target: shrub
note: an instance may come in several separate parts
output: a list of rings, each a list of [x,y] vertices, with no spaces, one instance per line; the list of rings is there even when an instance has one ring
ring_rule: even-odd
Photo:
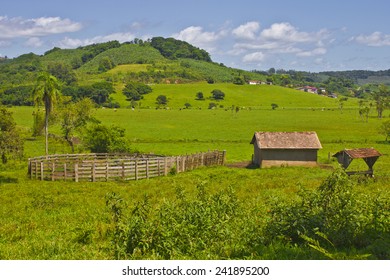
[[[390,212],[389,203],[385,200],[379,197],[371,197],[363,196],[353,190],[354,186],[343,170],[337,170],[322,183],[318,190],[312,192],[303,190],[300,191],[298,200],[291,202],[285,202],[277,201],[271,209],[270,214],[271,219],[266,228],[265,235],[269,238],[268,242],[272,242],[275,236],[282,237],[285,241],[297,244],[301,244],[308,240],[315,240],[319,235],[327,239],[326,246],[331,245],[332,250],[350,249],[354,248],[373,254],[373,258],[389,258],[389,253],[377,253],[371,248],[372,244],[390,244]]]
[[[120,199],[108,198],[107,203],[113,213],[113,219],[116,219],[112,236],[115,255],[118,258],[126,258],[135,259],[139,258],[186,259],[202,259],[241,258],[245,255],[249,255],[248,244],[248,239],[253,231],[245,217],[249,215],[242,207],[235,194],[234,188],[230,187],[213,195],[207,193],[207,182],[200,182],[197,186],[197,194],[195,198],[190,199],[185,196],[182,188],[178,187],[176,191],[177,195],[175,201],[166,202],[162,206],[155,210],[151,207],[148,196],[143,201],[133,206],[129,216],[115,214],[123,211],[118,209],[122,203]],[[119,205],[114,207],[111,205]]]
[[[212,99],[217,100],[223,100],[225,96],[225,93],[218,89],[214,89],[211,93],[212,95]]]
[[[113,125],[109,127],[101,124],[96,124],[89,128],[85,137],[85,144],[92,152],[97,153],[130,153],[132,150],[128,141],[125,137],[125,129],[121,128],[117,126]]]

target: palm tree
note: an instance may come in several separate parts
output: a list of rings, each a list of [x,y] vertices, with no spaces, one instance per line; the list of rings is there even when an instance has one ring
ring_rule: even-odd
[[[53,76],[46,72],[43,72],[38,76],[36,84],[33,91],[33,97],[34,103],[37,107],[43,103],[45,108],[45,126],[44,124],[45,132],[45,152],[48,156],[48,127],[49,117],[57,100],[60,96],[60,84],[56,77]]]

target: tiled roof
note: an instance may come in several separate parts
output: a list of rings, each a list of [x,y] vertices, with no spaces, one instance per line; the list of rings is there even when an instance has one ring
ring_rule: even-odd
[[[251,142],[253,145],[257,140],[258,146],[262,149],[321,149],[322,147],[317,135],[315,132],[255,132]]]
[[[336,156],[341,153],[345,152],[350,158],[354,159],[363,158],[378,157],[382,155],[381,153],[380,153],[376,150],[372,148],[360,148],[356,149],[346,149],[337,153],[335,156]]]

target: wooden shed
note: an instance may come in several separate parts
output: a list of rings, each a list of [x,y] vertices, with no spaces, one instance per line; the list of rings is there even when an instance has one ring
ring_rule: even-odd
[[[317,165],[317,156],[318,150],[322,148],[322,147],[316,132],[255,132],[251,142],[249,143],[254,145],[254,153],[252,159],[252,163],[262,168],[264,167],[279,166],[313,166]]]
[[[349,175],[359,174],[363,174],[371,176],[373,176],[373,166],[377,160],[382,154],[373,148],[359,148],[355,149],[345,149],[337,153],[332,157],[336,157],[338,161],[343,167],[345,169],[347,169],[353,160],[354,159],[363,159],[367,165],[369,169],[368,171],[353,171],[345,172]]]

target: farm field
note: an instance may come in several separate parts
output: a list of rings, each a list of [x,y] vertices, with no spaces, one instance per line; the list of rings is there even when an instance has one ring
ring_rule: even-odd
[[[381,228],[371,232],[375,239],[372,246],[364,245],[368,238],[363,231],[358,233],[358,242],[349,246],[337,244],[350,235],[340,236],[337,230],[325,232],[335,238],[333,247],[322,240],[319,246],[330,251],[333,258],[359,259],[389,258],[388,247],[389,208],[390,146],[378,132],[382,120],[376,119],[374,109],[367,123],[359,118],[357,100],[349,99],[340,111],[337,100],[277,87],[263,86],[258,87],[226,85],[191,84],[187,85],[154,85],[154,91],[142,100],[140,108],[96,109],[96,117],[106,125],[115,124],[124,128],[133,148],[141,152],[168,155],[181,155],[216,149],[227,151],[227,166],[221,167],[202,168],[189,172],[141,181],[96,183],[52,182],[28,180],[27,175],[27,158],[44,155],[44,139],[28,137],[25,143],[25,160],[10,163],[0,167],[0,209],[3,214],[0,218],[0,259],[104,259],[127,258],[187,259],[320,259],[330,257],[308,247],[311,241],[294,239],[295,231],[290,240],[273,239],[275,235],[284,225],[279,218],[283,217],[289,221],[282,208],[295,209],[293,203],[300,200],[302,189],[315,194],[317,189],[338,167],[337,161],[328,157],[345,148],[373,147],[383,154],[374,167],[375,179],[355,177],[350,179],[355,200],[349,204],[361,211],[350,217],[353,224],[367,222],[376,208],[380,216],[375,220]],[[255,131],[316,131],[323,147],[319,152],[319,168],[289,167],[264,169],[238,168],[240,162],[250,162],[254,147],[249,144]],[[206,109],[209,101],[194,100],[197,91],[210,92],[214,87],[226,91],[226,97],[215,110]],[[12,107],[14,119],[27,136],[32,125],[32,107]],[[170,101],[168,109],[155,109],[155,97],[165,93]],[[69,153],[69,148],[62,143],[51,142],[49,153]],[[199,233],[180,217],[206,227]],[[349,169],[361,170],[366,168],[364,162],[354,161]],[[59,126],[52,126],[50,132],[60,134]],[[119,248],[117,244],[125,244],[132,252]],[[270,103],[277,103],[280,107],[272,111]],[[189,109],[182,109],[187,101],[193,106]],[[302,216],[312,211],[302,207]],[[239,111],[231,110],[232,105],[241,107]],[[384,111],[385,121],[389,116],[389,111]],[[275,227],[270,227],[271,221],[275,221]],[[134,242],[129,240],[130,236],[135,236]],[[382,237],[375,236],[378,231]]]

